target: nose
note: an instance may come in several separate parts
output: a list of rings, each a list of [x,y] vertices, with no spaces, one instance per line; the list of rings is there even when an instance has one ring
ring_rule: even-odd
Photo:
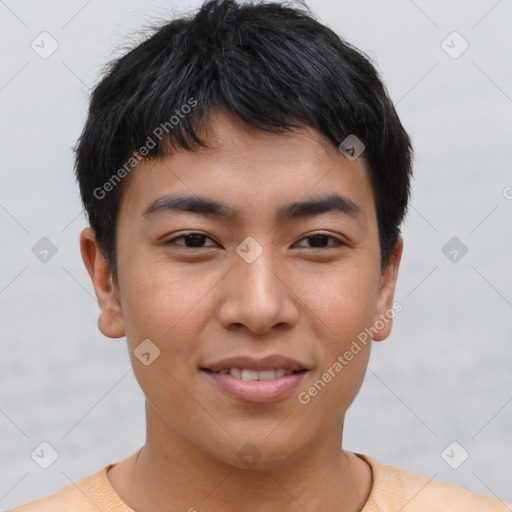
[[[227,329],[240,328],[244,326],[254,333],[261,335],[268,333],[273,327],[291,327],[296,324],[299,318],[300,306],[300,301],[294,289],[290,272],[286,272],[273,256],[271,249],[266,248],[257,259],[249,263],[239,256],[235,258],[234,266],[223,281],[222,300],[218,312],[220,322]]]

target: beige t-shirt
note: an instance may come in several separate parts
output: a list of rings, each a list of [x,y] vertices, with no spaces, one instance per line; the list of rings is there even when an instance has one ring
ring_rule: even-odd
[[[400,468],[388,465],[380,465],[374,460],[366,455],[355,453],[369,464],[372,471],[373,481],[370,494],[362,512],[508,512],[512,512],[512,505],[497,499],[470,492],[461,488],[416,475]],[[135,512],[121,500],[112,487],[107,477],[107,470],[116,464],[110,464],[97,473],[85,478],[76,485],[67,485],[54,495],[36,500],[12,510],[12,512],[88,512],[100,510],[104,512]]]

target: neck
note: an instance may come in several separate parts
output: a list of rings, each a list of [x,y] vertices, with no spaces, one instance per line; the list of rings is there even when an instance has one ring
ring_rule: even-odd
[[[135,454],[113,467],[108,474],[110,482],[123,501],[139,512],[147,512],[157,509],[163,512],[178,510],[193,512],[205,510],[212,512],[234,512],[242,508],[247,512],[303,512],[307,510],[321,510],[327,512],[358,512],[363,508],[371,489],[371,470],[364,460],[341,448],[342,426],[336,425],[319,441],[285,463],[279,463],[270,469],[238,468],[212,457],[180,435],[164,426],[155,415],[147,414],[147,443]]]

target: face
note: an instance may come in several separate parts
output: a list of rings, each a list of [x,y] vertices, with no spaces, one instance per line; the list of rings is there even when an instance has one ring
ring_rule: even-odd
[[[338,441],[346,411],[361,386],[370,354],[370,339],[362,343],[361,333],[374,325],[374,340],[388,337],[392,321],[375,323],[390,311],[402,247],[400,239],[391,265],[381,272],[376,210],[368,170],[362,156],[352,162],[311,129],[284,135],[267,134],[251,128],[220,110],[213,110],[209,142],[212,149],[189,152],[181,150],[161,160],[139,164],[123,193],[117,225],[118,283],[115,287],[90,229],[82,233],[82,253],[101,305],[100,330],[110,338],[126,335],[134,373],[146,397],[148,427],[158,430],[160,436],[178,437],[217,460],[243,468],[248,456],[256,457],[260,468],[269,468],[301,456],[335,431]],[[176,196],[217,202],[205,208],[190,201],[176,202]]]

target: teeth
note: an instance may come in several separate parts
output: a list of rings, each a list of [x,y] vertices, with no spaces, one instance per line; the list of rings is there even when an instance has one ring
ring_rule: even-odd
[[[242,380],[247,381],[253,381],[258,380],[259,375],[258,371],[243,369],[241,372],[241,376]]]
[[[259,380],[270,380],[275,378],[275,371],[273,370],[266,370],[264,371],[254,372]],[[242,377],[243,379],[243,374]]]
[[[222,370],[217,373],[224,374],[228,374],[233,377],[246,381],[254,381],[258,380],[262,381],[266,380],[270,380],[292,374],[293,372],[288,370],[282,369],[276,369],[259,371],[247,369],[232,368],[228,370]]]

